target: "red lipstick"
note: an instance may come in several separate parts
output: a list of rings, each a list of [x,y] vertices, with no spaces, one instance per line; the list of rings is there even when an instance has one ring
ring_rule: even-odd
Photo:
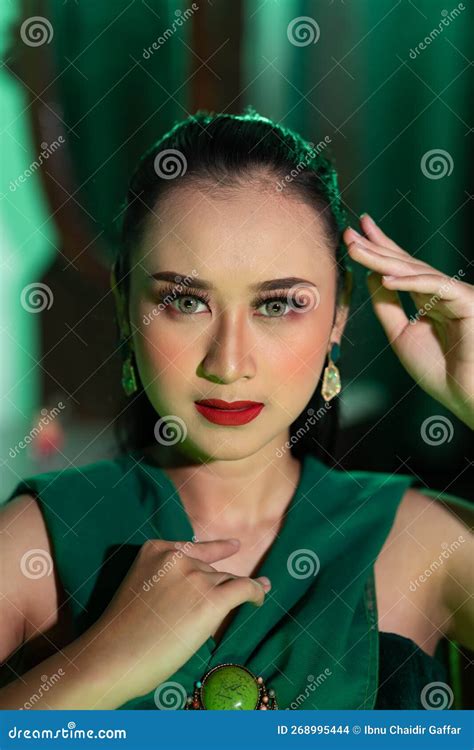
[[[225,426],[234,426],[245,424],[253,420],[259,415],[265,405],[261,402],[247,401],[240,401],[228,402],[218,399],[207,399],[194,402],[197,409],[208,421]]]

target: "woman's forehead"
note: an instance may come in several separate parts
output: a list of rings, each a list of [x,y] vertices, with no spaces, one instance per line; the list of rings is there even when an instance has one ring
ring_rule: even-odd
[[[141,262],[148,267],[165,264],[166,268],[175,266],[178,259],[189,264],[194,261],[232,271],[245,268],[251,271],[261,267],[281,268],[282,275],[294,274],[296,265],[302,265],[298,272],[319,267],[332,260],[324,222],[319,218],[316,209],[292,197],[265,193],[260,190],[236,190],[228,193],[226,198],[217,197],[209,191],[174,191],[150,216],[141,245]]]

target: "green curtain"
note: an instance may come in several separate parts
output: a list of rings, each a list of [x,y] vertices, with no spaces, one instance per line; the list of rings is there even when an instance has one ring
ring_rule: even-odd
[[[50,18],[54,27],[54,50],[57,68],[57,85],[64,110],[62,117],[70,130],[67,135],[79,192],[76,197],[91,219],[90,230],[94,237],[100,233],[106,249],[110,252],[115,239],[113,221],[119,211],[131,172],[140,154],[177,119],[187,116],[186,104],[188,96],[190,71],[188,50],[192,19],[181,18],[189,3],[165,1],[144,3],[127,0],[100,1],[92,0],[64,4],[63,0],[52,0]]]

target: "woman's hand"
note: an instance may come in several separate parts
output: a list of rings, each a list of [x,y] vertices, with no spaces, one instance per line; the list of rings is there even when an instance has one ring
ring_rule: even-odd
[[[474,286],[446,275],[408,253],[387,236],[366,213],[359,221],[366,238],[351,228],[346,229],[343,236],[351,258],[364,265],[373,272],[368,277],[368,284],[375,312],[387,335],[390,344],[406,370],[427,393],[445,406],[470,427],[474,427]],[[403,310],[398,291],[408,291],[417,308],[417,313],[409,319]],[[460,269],[459,277],[465,273]]]
[[[148,540],[141,548],[127,574],[105,611],[90,629],[95,640],[95,648],[104,670],[109,669],[112,674],[120,674],[120,685],[115,685],[115,691],[124,697],[124,702],[148,693],[176,672],[212,634],[230,610],[246,601],[262,606],[268,587],[262,580],[236,576],[226,572],[219,572],[210,564],[235,554],[240,544],[233,544],[231,540],[219,540],[195,543]]]

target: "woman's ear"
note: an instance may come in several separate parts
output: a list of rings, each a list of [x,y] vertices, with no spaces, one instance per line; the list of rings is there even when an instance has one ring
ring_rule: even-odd
[[[352,293],[353,281],[353,273],[351,269],[347,268],[345,271],[344,280],[344,284],[337,302],[335,321],[333,327],[330,340],[339,343],[341,342],[344,329],[346,325],[349,313]]]

